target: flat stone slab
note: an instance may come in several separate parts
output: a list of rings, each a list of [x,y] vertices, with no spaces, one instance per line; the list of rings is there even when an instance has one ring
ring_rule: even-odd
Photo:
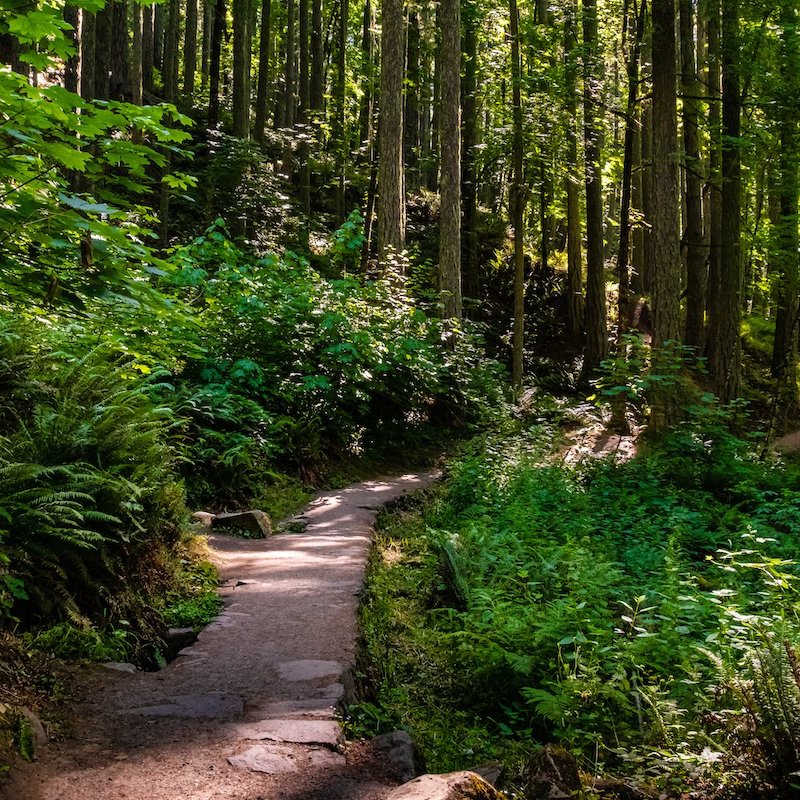
[[[299,771],[299,765],[290,754],[262,746],[257,746],[251,748],[239,755],[228,757],[228,762],[233,766],[252,771],[270,774],[282,774],[295,772]]]
[[[229,730],[232,736],[236,738],[254,740],[267,740],[284,743],[321,745],[332,748],[338,748],[342,746],[344,741],[338,723],[334,720],[282,719],[266,719],[253,723],[243,723],[230,726]]]
[[[243,702],[240,696],[214,692],[202,694],[180,695],[167,698],[164,703],[148,706],[143,706],[129,709],[128,713],[141,715],[145,716],[227,718],[239,716],[243,713]]]
[[[310,749],[294,750],[288,747],[280,745],[256,745],[242,753],[227,758],[228,763],[235,767],[251,771],[275,775],[293,773],[311,768],[319,769],[344,767],[346,760],[343,755],[324,749]]]
[[[334,661],[312,660],[298,660],[279,663],[277,668],[282,680],[289,682],[318,680],[323,678],[342,675],[344,668],[341,663]]]

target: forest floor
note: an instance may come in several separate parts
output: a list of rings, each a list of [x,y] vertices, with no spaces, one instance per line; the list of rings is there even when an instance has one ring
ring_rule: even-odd
[[[45,747],[35,762],[17,765],[0,789],[1,800],[278,800],[376,800],[397,782],[384,759],[366,743],[344,744],[336,711],[348,699],[356,653],[356,615],[377,511],[392,499],[435,480],[433,472],[363,482],[318,496],[295,521],[307,525],[302,533],[286,533],[255,540],[211,534],[210,544],[223,581],[224,610],[177,659],[158,672],[126,672],[94,667],[79,675],[78,701],[70,714],[70,736]]]

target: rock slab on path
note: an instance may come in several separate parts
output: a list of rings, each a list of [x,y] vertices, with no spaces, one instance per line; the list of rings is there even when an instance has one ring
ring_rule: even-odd
[[[264,539],[243,539],[211,534],[210,541],[223,581],[224,610],[178,658],[158,673],[128,673],[104,669],[91,671],[82,683],[83,698],[75,710],[73,739],[51,745],[36,764],[20,764],[0,789],[0,800],[306,800],[383,800],[395,784],[371,753],[344,756],[335,712],[351,687],[356,648],[356,615],[377,509],[402,494],[430,483],[437,476],[430,473],[367,482],[318,496],[304,512],[305,532],[280,534]]]

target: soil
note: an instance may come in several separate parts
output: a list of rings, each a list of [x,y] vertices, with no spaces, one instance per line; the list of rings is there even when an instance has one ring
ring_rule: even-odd
[[[158,673],[126,672],[107,667],[90,668],[78,674],[78,701],[70,712],[70,736],[47,745],[32,764],[18,763],[0,789],[1,800],[339,800],[379,800],[398,780],[384,756],[368,743],[345,743],[336,717],[350,696],[356,649],[356,613],[372,537],[372,524],[379,508],[402,494],[430,483],[437,476],[427,473],[370,481],[318,496],[294,522],[308,524],[303,533],[286,533],[256,540],[210,534],[209,541],[223,580],[224,610],[178,658]]]

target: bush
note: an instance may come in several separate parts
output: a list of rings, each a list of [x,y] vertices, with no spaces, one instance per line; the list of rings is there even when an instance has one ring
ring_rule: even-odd
[[[654,448],[629,463],[592,462],[568,468],[543,456],[549,432],[482,438],[451,467],[448,483],[415,523],[401,522],[368,597],[365,613],[379,699],[406,724],[423,729],[423,739],[445,757],[441,768],[469,767],[469,758],[453,759],[446,718],[468,713],[472,725],[494,735],[494,742],[557,739],[593,761],[618,769],[642,769],[667,781],[702,770],[720,780],[721,769],[741,776],[744,770],[733,754],[747,750],[755,780],[786,788],[797,763],[789,757],[800,730],[795,645],[799,638],[797,581],[797,471],[779,462],[759,462],[748,443],[729,434],[717,412],[694,414]],[[733,756],[708,760],[702,750],[709,747]],[[416,672],[406,654],[416,654],[425,665]],[[425,717],[445,722],[431,733]]]

